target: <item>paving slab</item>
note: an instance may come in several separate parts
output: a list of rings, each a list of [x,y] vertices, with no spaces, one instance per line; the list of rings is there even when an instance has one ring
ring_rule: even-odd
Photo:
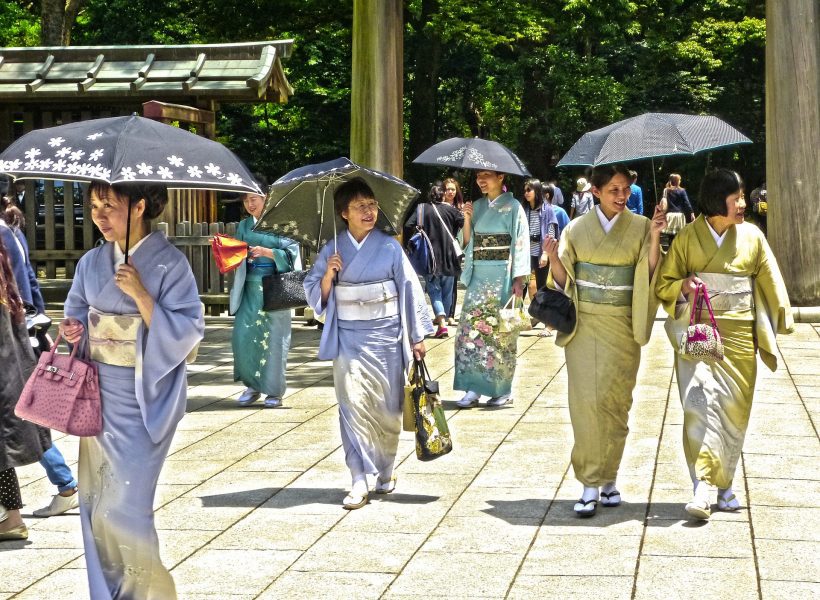
[[[692,491],[681,447],[682,415],[669,349],[659,319],[643,357],[629,420],[630,432],[617,483],[624,501],[617,509],[600,506],[594,519],[579,519],[571,509],[581,490],[570,465],[572,433],[567,406],[567,378],[563,351],[550,340],[525,333],[519,340],[520,367],[513,385],[513,407],[460,410],[453,401],[462,394],[452,389],[453,338],[429,341],[430,369],[440,385],[456,449],[431,463],[416,460],[412,433],[402,433],[397,456],[398,487],[392,495],[376,496],[362,510],[347,512],[340,505],[350,483],[345,465],[329,361],[315,360],[319,332],[295,320],[288,364],[288,388],[283,409],[239,408],[234,401],[243,388],[231,379],[230,319],[208,319],[206,339],[197,363],[190,370],[189,403],[158,485],[155,507],[162,558],[174,575],[181,600],[281,598],[591,598],[693,598],[693,582],[698,582],[696,598],[757,598],[765,600],[820,597],[820,509],[814,499],[820,495],[820,440],[817,435],[820,407],[820,328],[800,323],[795,336],[783,338],[781,369],[773,374],[761,366],[752,420],[735,482],[743,510],[733,513],[714,513],[708,523],[693,523],[682,510]],[[29,511],[47,503],[54,491],[38,464],[19,468],[31,540],[0,543],[0,598],[83,598],[87,595],[78,514],[34,520]],[[71,465],[76,463],[78,439],[60,434],[54,438]]]

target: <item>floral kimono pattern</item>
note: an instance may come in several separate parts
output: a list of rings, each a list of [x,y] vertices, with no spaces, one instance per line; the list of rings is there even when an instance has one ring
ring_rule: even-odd
[[[465,267],[461,280],[467,287],[455,344],[455,370],[454,389],[474,392],[495,397],[510,393],[516,365],[518,331],[508,332],[501,331],[499,312],[512,294],[512,284],[515,278],[530,275],[529,234],[521,205],[510,193],[501,194],[491,205],[485,197],[475,202],[473,226],[470,242],[465,250]]]

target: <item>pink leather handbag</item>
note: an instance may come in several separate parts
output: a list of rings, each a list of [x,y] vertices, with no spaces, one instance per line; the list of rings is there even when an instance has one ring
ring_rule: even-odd
[[[56,350],[62,338],[59,334],[50,351],[42,353],[37,365],[28,380],[15,407],[15,414],[20,418],[51,429],[78,436],[87,437],[96,436],[102,429],[101,399],[96,366],[91,362],[76,358],[77,344],[69,355],[56,354]]]

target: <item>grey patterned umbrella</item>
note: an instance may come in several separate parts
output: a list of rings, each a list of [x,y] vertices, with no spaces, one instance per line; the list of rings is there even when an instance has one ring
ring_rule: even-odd
[[[703,151],[737,144],[752,143],[750,139],[717,117],[711,116],[668,113],[647,113],[633,118],[626,119],[583,135],[558,162],[557,166],[591,166],[675,155],[690,155]]]
[[[31,131],[12,143],[0,156],[0,173],[6,173],[17,179],[49,179],[86,182],[100,181],[114,185],[134,183],[162,185],[174,189],[204,189],[239,192],[263,193],[243,162],[222,144],[163,123],[133,115],[89,120]]]
[[[435,144],[420,154],[412,163],[420,164],[477,170],[489,170],[523,176],[530,176],[530,172],[521,160],[510,150],[506,146],[494,141],[477,138],[459,138],[455,137]]]
[[[334,190],[344,182],[357,177],[364,179],[373,190],[379,205],[379,214],[376,224],[376,228],[395,236],[402,226],[401,220],[405,210],[421,192],[400,179],[389,174],[360,166],[346,158],[340,158],[328,162],[304,166],[288,172],[273,183],[268,193],[265,206],[255,229],[269,230],[319,249],[325,243],[332,238],[341,222],[337,222],[333,202]]]

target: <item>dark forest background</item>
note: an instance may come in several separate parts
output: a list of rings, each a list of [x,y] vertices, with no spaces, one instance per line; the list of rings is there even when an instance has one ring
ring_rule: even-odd
[[[650,110],[718,115],[750,137],[755,143],[687,158],[668,158],[654,162],[659,186],[670,172],[679,172],[695,194],[702,174],[711,165],[731,166],[743,174],[751,190],[765,177],[765,118],[764,95],[765,0],[410,0],[405,3],[405,178],[423,189],[439,172],[410,165],[410,160],[434,142],[452,136],[482,136],[510,146],[539,178],[557,178],[566,191],[580,170],[554,169],[558,158],[585,132]],[[219,139],[272,180],[298,165],[348,155],[349,139],[349,115],[352,0],[248,0],[241,3],[213,0],[7,0],[0,4],[0,46],[190,43],[216,43],[295,38],[294,53],[283,65],[296,92],[289,104],[222,105],[217,128]],[[651,198],[652,174],[649,160],[630,165],[641,173],[639,182]]]

